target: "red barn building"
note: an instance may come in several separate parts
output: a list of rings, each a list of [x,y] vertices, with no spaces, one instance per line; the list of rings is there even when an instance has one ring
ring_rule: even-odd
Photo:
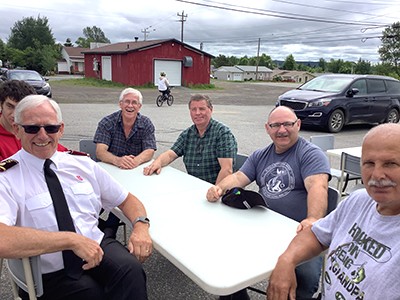
[[[85,64],[85,77],[89,77],[119,82],[131,86],[140,86],[148,84],[157,84],[160,72],[165,72],[171,85],[176,86],[187,86],[191,84],[210,84],[210,72],[211,60],[214,56],[174,39],[164,39],[162,40],[134,41],[111,44],[101,47],[83,51]]]

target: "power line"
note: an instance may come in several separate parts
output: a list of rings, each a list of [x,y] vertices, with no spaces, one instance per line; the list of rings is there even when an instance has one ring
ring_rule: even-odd
[[[379,23],[369,23],[346,21],[334,20],[315,17],[297,14],[280,12],[268,10],[259,9],[248,7],[239,6],[230,4],[203,0],[205,2],[215,3],[219,5],[212,4],[214,5],[201,3],[185,0],[176,0],[176,1],[195,5],[232,11],[245,13],[258,15],[269,16],[280,18],[305,21],[314,22],[326,23],[348,25],[376,26],[383,26],[387,24]],[[225,4],[227,6],[221,6]]]

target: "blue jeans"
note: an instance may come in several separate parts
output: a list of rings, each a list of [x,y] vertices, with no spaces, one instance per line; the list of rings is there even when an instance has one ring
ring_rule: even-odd
[[[320,255],[302,264],[295,269],[296,276],[297,282],[296,299],[298,300],[307,299],[311,299],[313,295],[317,292],[319,286],[319,282],[322,270],[322,263],[323,259]]]

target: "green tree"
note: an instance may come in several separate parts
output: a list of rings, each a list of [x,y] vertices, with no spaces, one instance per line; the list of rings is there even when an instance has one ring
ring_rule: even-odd
[[[75,43],[76,44],[80,47],[89,48],[91,42],[106,43],[111,43],[110,41],[105,35],[101,28],[94,26],[90,27],[87,27],[83,29],[83,33],[84,37],[79,37]]]
[[[73,47],[73,43],[72,43],[70,38],[67,38],[65,44],[64,42],[64,46],[69,47]]]
[[[239,59],[239,60],[238,64],[241,65],[249,65],[249,59],[247,55],[244,56]]]
[[[320,58],[319,61],[318,66],[320,67],[323,72],[327,69],[327,63],[325,59],[324,58]]]
[[[268,68],[272,69],[274,68],[274,64],[270,56],[265,54],[266,53],[262,53],[261,57],[260,55],[259,66],[264,66]]]
[[[372,72],[372,67],[370,62],[364,60],[360,58],[359,59],[355,66],[354,71],[355,74],[371,74]]]
[[[222,66],[229,66],[229,59],[224,55],[220,54],[212,60],[212,62],[215,68],[218,68]]]
[[[2,61],[2,65],[0,65],[0,67],[3,67],[6,61],[6,44],[4,43],[2,39],[0,39],[0,60]]]
[[[292,54],[291,54],[287,56],[282,66],[282,69],[287,70],[296,70],[296,62]]]
[[[16,22],[11,29],[11,33],[8,40],[8,46],[15,49],[24,50],[29,47],[31,47],[35,44],[39,48],[43,45],[55,45],[55,40],[51,30],[48,23],[48,19],[45,17],[41,18],[39,15],[37,19],[33,17],[28,17]]]
[[[381,61],[385,63],[391,63],[394,67],[394,71],[400,76],[399,62],[400,60],[400,22],[396,22],[382,32],[382,36],[381,38],[382,44],[378,51]]]

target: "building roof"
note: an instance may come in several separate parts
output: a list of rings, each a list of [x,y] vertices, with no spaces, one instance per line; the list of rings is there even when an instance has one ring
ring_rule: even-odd
[[[256,72],[256,66],[252,66],[237,65],[233,66],[223,66],[219,67],[216,71],[228,72],[235,73],[252,72]],[[272,73],[272,70],[264,66],[258,66],[258,72],[261,72]]]
[[[84,58],[84,54],[82,52],[89,49],[90,48],[76,47],[68,47],[64,46],[64,48],[70,58],[79,58],[83,59]]]
[[[146,50],[160,45],[167,42],[173,42],[182,45],[187,48],[198,53],[208,55],[206,56],[214,57],[214,56],[196,48],[189,45],[181,42],[175,39],[161,39],[157,40],[137,41],[130,41],[115,43],[100,47],[83,51],[84,54],[121,54],[138,51]]]
[[[245,72],[256,72],[257,67],[255,66],[239,65],[234,66],[244,71]],[[272,73],[272,70],[268,68],[265,66],[258,66],[258,72],[263,72]]]

